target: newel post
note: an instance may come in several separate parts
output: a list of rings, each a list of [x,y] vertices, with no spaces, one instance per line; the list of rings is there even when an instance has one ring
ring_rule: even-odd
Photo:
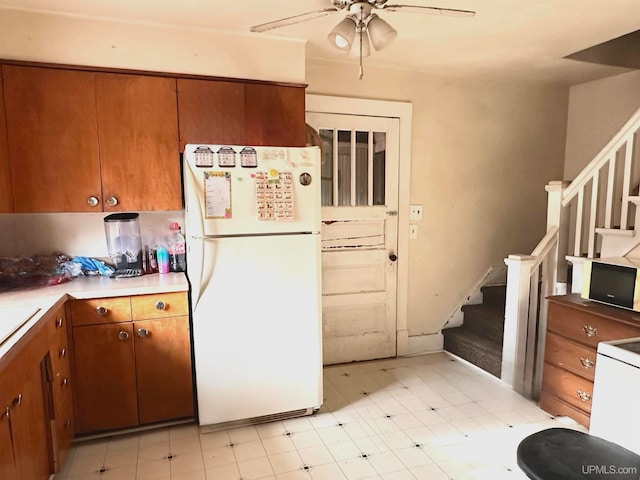
[[[529,295],[531,271],[535,261],[534,257],[527,255],[510,255],[505,260],[508,269],[505,310],[504,336],[502,356],[501,380],[512,387],[517,393],[524,393],[524,378],[526,355],[529,305]]]
[[[567,284],[568,264],[566,257],[568,253],[569,233],[569,213],[568,208],[562,206],[562,199],[564,190],[570,185],[571,181],[551,181],[544,187],[548,194],[547,221],[547,233],[553,225],[558,227],[558,236],[556,266],[556,278],[552,279],[553,283],[553,294],[559,294],[566,293]]]

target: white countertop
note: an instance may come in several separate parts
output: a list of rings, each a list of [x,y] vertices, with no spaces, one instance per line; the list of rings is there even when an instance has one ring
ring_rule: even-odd
[[[188,283],[185,273],[171,273],[146,275],[138,277],[114,279],[102,276],[90,277],[80,277],[68,282],[57,285],[22,289],[0,293],[0,358],[32,327],[45,315],[52,309],[62,305],[69,299],[82,299],[112,297],[158,293],[188,291]]]

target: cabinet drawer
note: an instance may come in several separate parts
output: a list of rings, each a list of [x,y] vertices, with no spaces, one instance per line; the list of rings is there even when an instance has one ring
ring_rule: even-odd
[[[73,326],[123,322],[131,320],[131,302],[129,297],[115,297],[113,298],[90,299],[84,300],[75,300],[71,302],[70,308]]]
[[[566,370],[560,368],[552,364],[545,362],[544,367],[542,385],[542,390],[555,396],[561,400],[589,414],[591,410],[593,387],[593,383]]]
[[[166,293],[146,295],[135,296],[131,298],[132,316],[133,320],[160,318],[188,315],[188,304],[186,292],[174,292],[172,293]]]
[[[590,424],[590,416],[583,411],[574,407],[574,406],[567,404],[548,392],[542,391],[540,395],[540,403],[539,405],[541,409],[555,416],[565,416],[571,418],[584,426],[588,428]]]
[[[545,351],[545,361],[549,362],[566,369],[593,382],[594,377],[596,357],[596,350],[570,341],[551,332],[547,332]]]
[[[548,313],[548,330],[562,336],[591,347],[596,348],[599,342],[640,336],[640,322],[637,328],[595,315],[591,315],[583,311],[556,304],[551,304]]]

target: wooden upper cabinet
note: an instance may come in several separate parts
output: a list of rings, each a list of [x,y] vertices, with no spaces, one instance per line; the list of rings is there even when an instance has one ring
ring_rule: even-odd
[[[182,208],[180,167],[176,102],[176,79],[170,78],[121,74],[97,74],[96,79],[96,103],[97,107],[104,211],[159,210],[178,210]]]
[[[3,83],[0,77],[0,213],[8,213],[13,212],[13,198],[11,180],[11,172],[9,162],[7,139],[6,120],[4,102]]]
[[[6,114],[8,147],[12,178],[15,212],[27,212],[97,211],[88,202],[89,197],[100,198],[100,169],[95,102],[95,73],[45,68],[2,65]]]
[[[305,88],[262,84],[245,84],[245,113],[246,145],[291,146],[304,147],[306,142],[305,115]]]
[[[180,138],[179,145],[182,152],[185,145],[189,143],[239,145],[245,144],[245,118],[244,83],[191,79],[177,79],[178,99],[178,111]]]
[[[201,143],[231,145],[276,146],[304,146],[306,141],[305,118],[305,90],[301,87],[253,83],[231,82],[210,80],[178,79],[178,104],[180,139],[180,150],[188,143]]]

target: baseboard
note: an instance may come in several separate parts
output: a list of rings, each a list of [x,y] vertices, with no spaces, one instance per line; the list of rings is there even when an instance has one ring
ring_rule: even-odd
[[[398,356],[408,356],[432,353],[440,352],[443,351],[444,338],[440,331],[438,333],[413,336],[408,336],[406,340],[406,349],[403,353],[398,352]]]

